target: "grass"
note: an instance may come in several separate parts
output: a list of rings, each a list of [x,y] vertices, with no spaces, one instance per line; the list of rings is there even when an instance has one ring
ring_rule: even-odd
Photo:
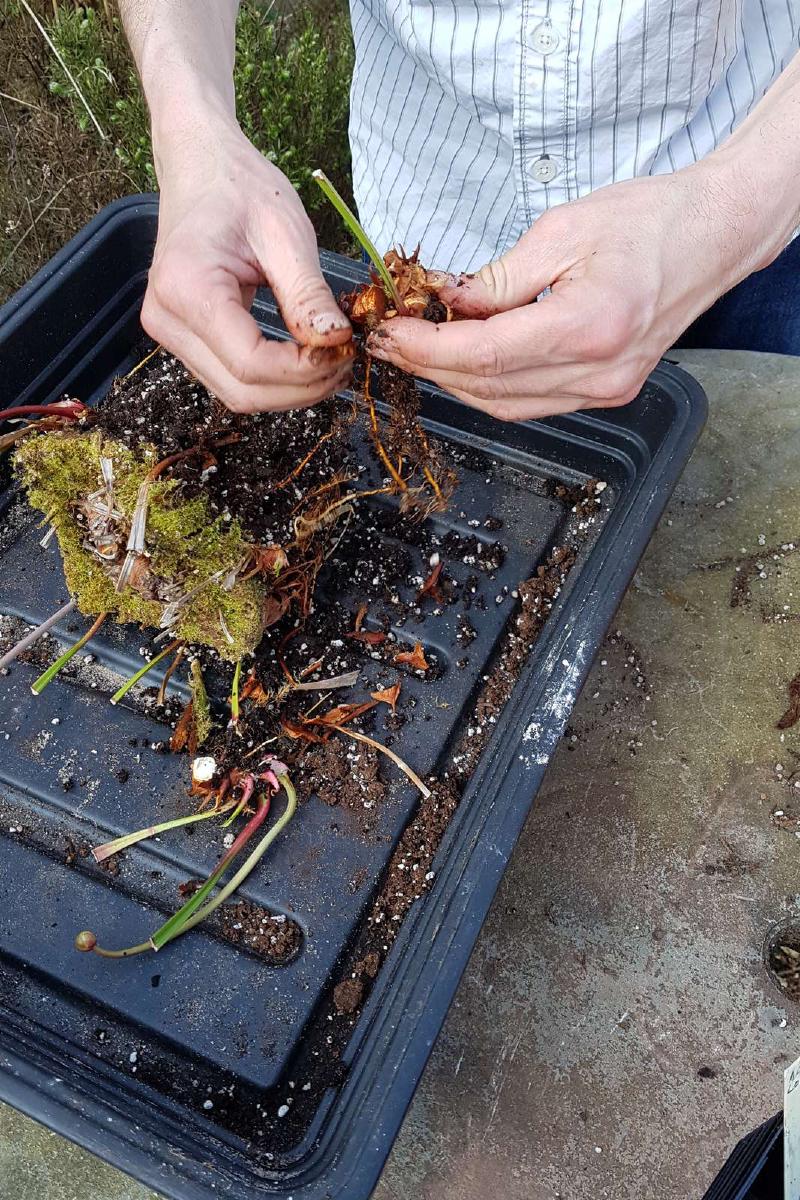
[[[120,195],[156,189],[146,106],[118,19],[103,0],[93,6],[49,0],[28,0],[77,85],[77,92],[20,0],[0,1],[0,301],[13,292],[106,203]],[[342,194],[351,195],[347,124],[352,45],[345,0],[309,0],[284,13],[279,3],[269,7],[252,0],[243,0],[237,24],[235,83],[237,111],[242,128],[258,149],[273,161],[297,187],[315,225],[321,246],[353,253],[353,243],[311,179],[311,169],[321,162]],[[86,106],[106,136],[101,139]]]

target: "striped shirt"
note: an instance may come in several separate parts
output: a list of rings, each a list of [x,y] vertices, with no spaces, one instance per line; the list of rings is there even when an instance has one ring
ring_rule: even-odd
[[[355,197],[364,226],[378,247],[421,245],[421,260],[429,267],[470,271],[508,249],[546,208],[572,200],[612,182],[679,169],[708,154],[742,121],[799,49],[800,0],[350,0],[356,55],[350,122]]]

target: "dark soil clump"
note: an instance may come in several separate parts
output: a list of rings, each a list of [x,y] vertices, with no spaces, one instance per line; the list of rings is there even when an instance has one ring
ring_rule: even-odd
[[[242,416],[229,411],[201,385],[178,360],[162,351],[133,375],[116,380],[108,396],[100,402],[92,419],[108,436],[134,450],[152,442],[164,458],[197,446],[207,446],[217,463],[209,468],[196,459],[177,464],[170,475],[183,481],[187,496],[202,491],[208,496],[212,512],[237,519],[247,534],[260,544],[283,544],[293,536],[291,518],[299,498],[296,483],[307,493],[328,482],[344,470],[348,461],[347,432],[355,413],[350,405],[335,396],[310,409]],[[211,445],[227,435],[236,435],[236,442],[220,447]]]

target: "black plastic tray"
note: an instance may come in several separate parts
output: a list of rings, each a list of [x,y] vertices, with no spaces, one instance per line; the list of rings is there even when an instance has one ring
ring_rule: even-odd
[[[214,1084],[232,1086],[254,1109],[259,1097],[273,1111],[301,1063],[303,1047],[414,804],[412,790],[397,782],[371,841],[355,836],[343,815],[312,798],[245,891],[252,900],[293,916],[304,932],[303,950],[289,966],[273,967],[200,929],[159,954],[112,964],[72,951],[74,932],[88,923],[102,928],[106,942],[127,945],[174,906],[176,881],[203,873],[214,860],[219,833],[200,826],[194,838],[165,838],[132,852],[137,869],[114,878],[64,861],[66,839],[97,841],[169,814],[186,780],[186,760],[153,752],[166,729],[133,708],[110,708],[104,682],[57,679],[38,700],[29,691],[34,668],[17,664],[0,686],[0,1096],[175,1200],[268,1196],[362,1200],[374,1186],[444,1018],[505,866],[597,648],[705,420],[706,400],[698,384],[678,369],[662,364],[634,403],[623,409],[514,425],[497,423],[426,387],[426,423],[459,460],[460,484],[450,515],[437,519],[439,534],[451,528],[508,546],[503,566],[478,584],[487,605],[472,618],[479,633],[462,670],[454,620],[447,612],[399,632],[434,646],[443,674],[417,694],[424,716],[398,735],[397,749],[420,773],[443,768],[514,610],[513,589],[531,574],[571,518],[551,484],[607,480],[603,519],[592,529],[440,846],[431,890],[405,920],[346,1047],[344,1082],[326,1092],[301,1138],[287,1151],[257,1145],[219,1117],[226,1104]],[[135,196],[108,207],[0,312],[0,368],[4,403],[48,402],[66,391],[87,401],[102,395],[114,375],[129,368],[141,335],[138,316],[155,236],[157,201]],[[32,521],[10,527],[11,488],[0,499],[7,526],[0,538],[0,612],[39,621],[66,598],[57,550],[41,551]],[[103,668],[128,675],[139,662],[140,631],[113,629],[92,646]],[[364,266],[323,252],[322,264],[335,292],[364,279]],[[255,301],[265,331],[285,336],[268,292]],[[72,757],[75,788],[65,793],[58,773]],[[481,522],[491,514],[504,520],[501,532],[489,535]],[[345,884],[359,873],[366,881],[360,889]]]

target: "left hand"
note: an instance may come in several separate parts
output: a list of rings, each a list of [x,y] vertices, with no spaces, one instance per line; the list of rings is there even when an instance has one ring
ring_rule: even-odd
[[[531,419],[573,410],[624,405],[635,397],[655,364],[695,317],[758,265],[756,247],[749,247],[746,225],[754,219],[747,192],[709,160],[670,175],[643,178],[606,187],[585,198],[547,211],[507,254],[472,276],[463,276],[439,290],[440,298],[462,319],[441,325],[402,316],[385,322],[369,337],[372,355],[437,384],[460,399],[503,420]],[[549,285],[552,293],[533,304],[535,297]]]

